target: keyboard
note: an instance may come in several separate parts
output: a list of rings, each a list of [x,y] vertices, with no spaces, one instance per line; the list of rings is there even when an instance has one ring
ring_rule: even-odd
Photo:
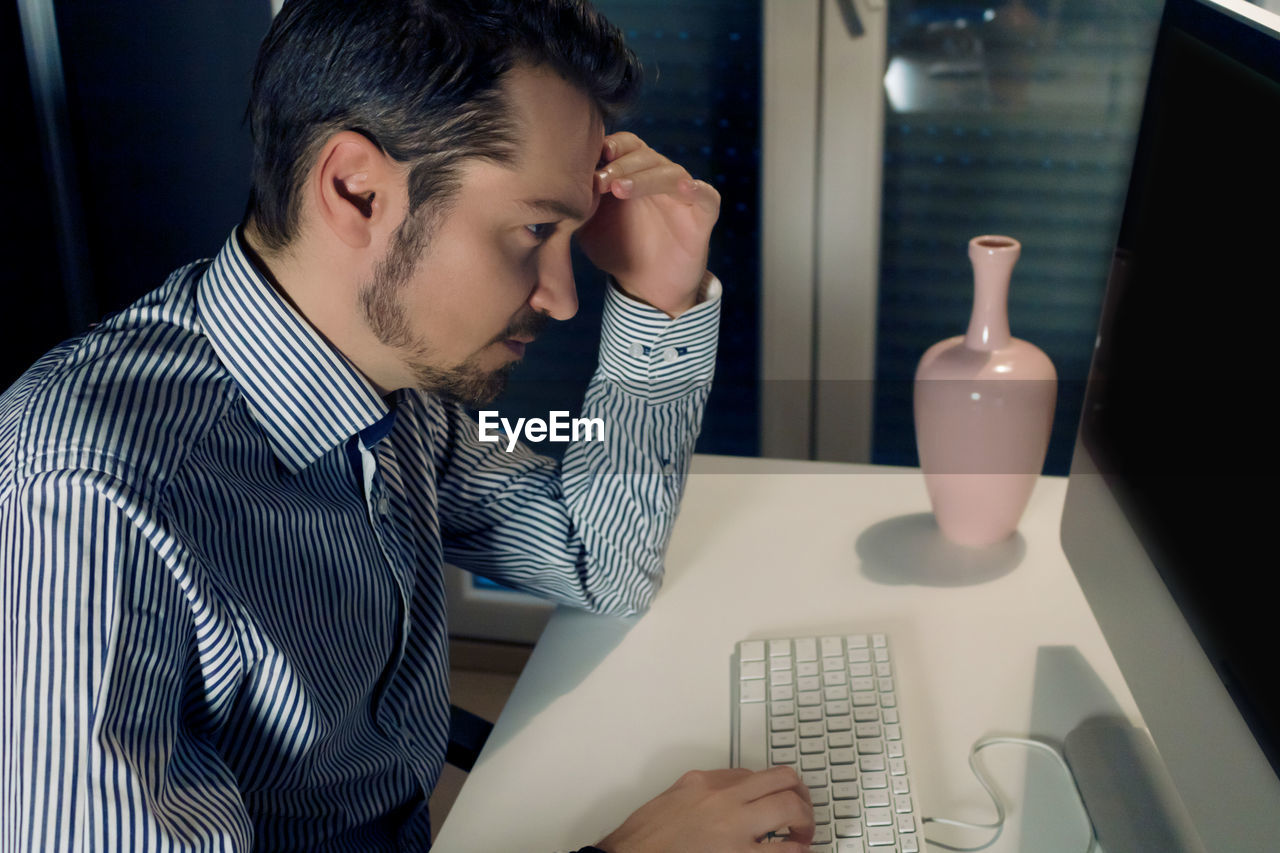
[[[759,770],[778,765],[793,766],[809,789],[814,806],[816,831],[812,849],[816,853],[919,853],[926,850],[918,801],[910,780],[895,686],[895,672],[888,639],[884,633],[739,641],[733,654],[731,763],[736,767]]]

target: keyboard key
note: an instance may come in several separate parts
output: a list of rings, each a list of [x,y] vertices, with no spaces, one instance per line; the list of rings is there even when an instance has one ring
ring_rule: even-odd
[[[809,788],[816,788],[820,787],[825,788],[828,782],[827,775],[824,771],[806,771],[801,774],[802,781],[805,786]]]
[[[900,839],[901,845],[900,847],[901,853],[920,853],[919,841],[915,835],[905,835]]]
[[[768,644],[769,646],[769,653],[771,657],[789,656],[791,652],[791,644],[790,640],[784,639],[779,640],[770,640]]]
[[[891,787],[894,794],[901,795],[910,793],[910,789],[908,777],[903,776],[892,777]]]
[[[863,802],[866,807],[888,807],[890,803],[890,793],[886,790],[872,790],[864,792]]]
[[[854,751],[850,748],[837,748],[829,751],[828,756],[829,760],[832,765],[848,765],[854,763]]]
[[[871,847],[889,846],[895,843],[895,836],[892,827],[877,827],[868,829],[866,837],[867,846]]]
[[[858,799],[860,795],[860,790],[858,785],[853,782],[834,782],[831,786],[831,794],[833,799],[838,800],[847,800]]]
[[[838,717],[829,717],[826,721],[827,730],[830,732],[847,731],[852,731],[853,723],[852,717],[844,716]]]
[[[739,644],[739,657],[741,661],[764,661],[765,643],[756,639],[755,641],[745,641]]]
[[[836,732],[832,733],[827,736],[827,746],[831,749],[852,747],[854,742],[853,736],[851,732],[846,731],[842,732]]]
[[[860,769],[865,772],[885,772],[887,764],[883,756],[879,755],[869,755],[860,757],[859,763]]]
[[[858,722],[865,722],[880,720],[880,713],[878,708],[873,704],[868,706],[860,706],[854,708],[853,719]]]
[[[858,778],[858,770],[852,765],[839,765],[831,768],[831,780],[833,783],[838,782],[852,782]]]
[[[833,810],[836,819],[855,819],[861,817],[861,806],[857,800],[843,800],[835,802]]]
[[[798,719],[802,722],[817,722],[823,719],[821,707],[815,706],[808,706],[802,705],[797,712]]]
[[[797,759],[797,752],[795,748],[781,748],[779,749],[773,749],[770,756],[771,762],[774,766],[787,764],[786,765],[794,764]]]
[[[799,736],[803,738],[820,738],[825,732],[823,724],[820,720],[816,721],[804,720],[801,717],[802,721],[799,726]]]
[[[913,806],[910,796],[899,795],[896,796],[894,801],[895,805],[895,811],[901,814],[904,813],[911,813]]]
[[[765,698],[765,684],[762,680],[740,681],[739,696],[741,702],[763,702]]]
[[[790,685],[772,685],[770,689],[770,696],[775,701],[790,701],[795,699],[794,687]]]
[[[869,773],[863,773],[861,779],[863,787],[868,790],[888,788],[888,778],[886,774],[881,772],[871,772]]]
[[[770,733],[770,745],[773,747],[794,747],[797,743],[797,737],[795,731],[782,731]]]
[[[775,731],[792,730],[796,728],[797,722],[795,716],[786,716],[782,717],[775,717],[770,720],[770,725],[771,731]]]
[[[825,753],[827,749],[824,739],[820,737],[814,738],[803,738],[799,744],[799,749],[801,754],[808,754]]]
[[[821,825],[831,823],[833,818],[832,809],[829,805],[823,805],[821,806],[815,806],[813,810],[815,824]]]
[[[865,846],[860,838],[853,838],[849,839],[840,839],[837,844],[836,853],[865,853]]]
[[[798,661],[817,661],[816,643],[814,638],[801,638],[795,640],[795,656]]]
[[[839,838],[858,837],[863,835],[863,828],[861,822],[857,820],[841,820],[834,823],[835,836]]]
[[[780,671],[774,671],[770,673],[770,683],[773,685],[789,685],[793,683],[793,678],[791,670],[782,670]]]
[[[844,645],[840,637],[826,636],[821,638],[820,642],[821,646],[821,652],[823,657],[841,657],[844,653]]]
[[[815,827],[814,836],[812,841],[812,845],[828,845],[832,840],[832,829],[828,826],[820,825]],[[829,823],[829,821],[821,822],[822,823]],[[814,848],[811,845],[811,852]]]
[[[879,807],[866,807],[865,812],[866,823],[869,827],[880,826],[888,826],[892,825],[892,817],[890,809]]]
[[[800,756],[800,766],[803,771],[824,770],[827,766],[827,757],[824,753],[823,754],[807,755]]]
[[[774,701],[770,707],[770,714],[773,716],[782,716],[794,714],[796,711],[794,702],[788,701]]]
[[[911,814],[899,814],[897,818],[897,829],[900,834],[907,834],[916,832],[916,826],[914,818]]]
[[[743,662],[740,668],[740,680],[763,679],[765,674],[764,661]]]

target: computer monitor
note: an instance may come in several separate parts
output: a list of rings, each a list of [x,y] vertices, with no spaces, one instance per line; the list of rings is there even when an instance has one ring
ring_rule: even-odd
[[[1268,404],[1277,387],[1280,271],[1280,14],[1240,0],[1167,0],[1155,48],[1127,198],[1106,295],[1062,521],[1062,545],[1205,849],[1235,853],[1280,850],[1280,709],[1276,684],[1280,670],[1280,625],[1275,576],[1280,573],[1276,453],[1280,430]]]

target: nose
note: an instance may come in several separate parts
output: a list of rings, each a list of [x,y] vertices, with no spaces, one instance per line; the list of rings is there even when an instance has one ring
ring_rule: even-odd
[[[576,315],[578,302],[572,264],[571,253],[567,247],[562,251],[553,252],[547,251],[540,256],[537,272],[537,281],[529,299],[530,307],[559,321],[567,320]]]

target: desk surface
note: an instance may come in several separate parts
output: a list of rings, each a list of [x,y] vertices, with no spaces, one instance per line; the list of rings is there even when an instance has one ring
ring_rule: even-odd
[[[1057,532],[1067,480],[1042,477],[1014,538],[985,550],[952,547],[937,533],[920,473],[915,469],[698,456],[669,550],[666,582],[648,615],[625,620],[560,609],[551,620],[436,842],[436,851],[571,850],[599,839],[688,769],[727,766],[729,755],[729,657],[738,639],[876,631],[887,632],[894,646],[908,760],[924,814],[985,823],[994,819],[990,801],[967,767],[972,743],[988,735],[1034,736],[1058,743],[1078,723],[1099,713],[1141,718],[1062,553]],[[1005,832],[988,851],[1083,851],[1086,830],[1065,777],[1050,760],[1019,746],[984,750],[983,762],[1013,806]],[[932,824],[925,837],[969,845],[990,837]]]

